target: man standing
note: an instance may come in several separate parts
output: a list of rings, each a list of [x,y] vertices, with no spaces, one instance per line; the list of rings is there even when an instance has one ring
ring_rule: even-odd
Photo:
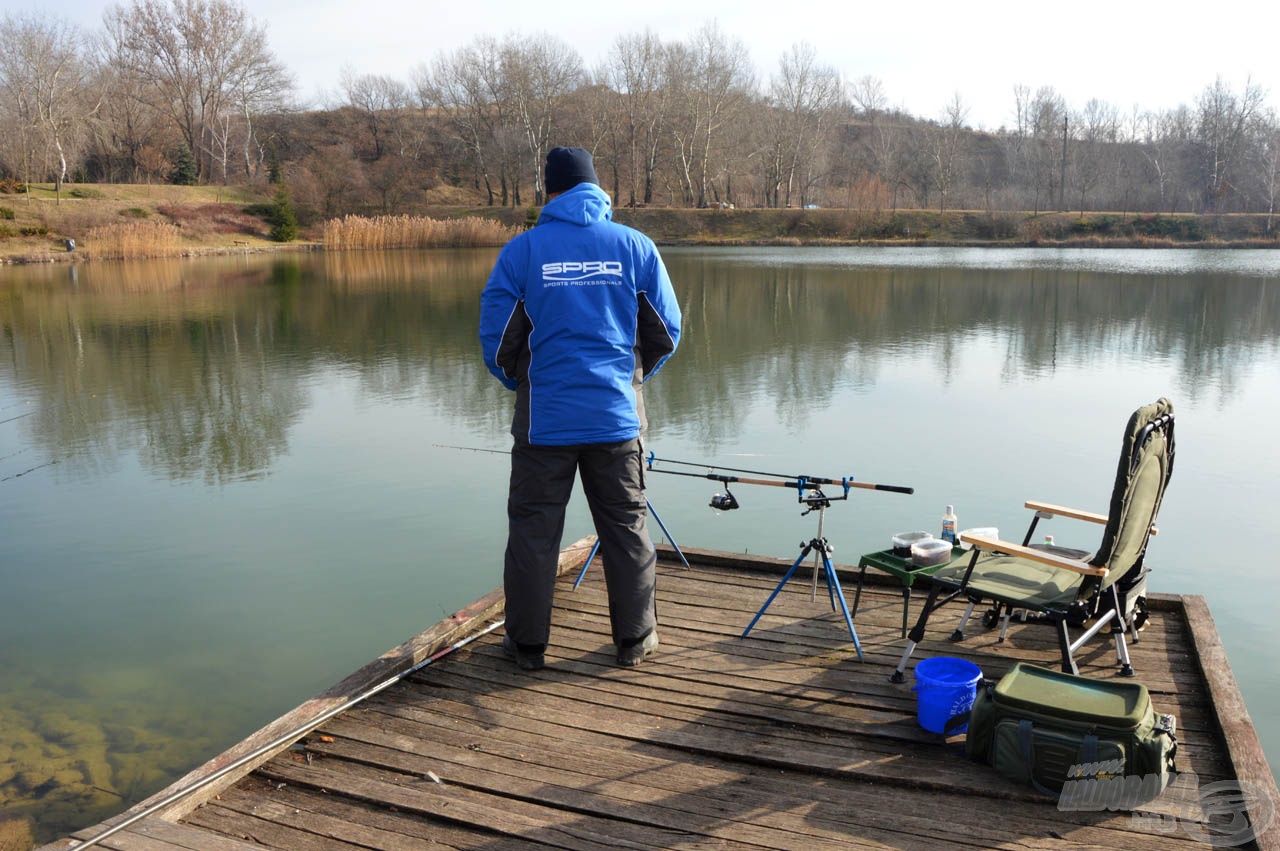
[[[582,148],[558,147],[548,152],[545,167],[546,204],[535,227],[511,240],[501,252],[481,298],[480,338],[487,367],[516,397],[512,428],[514,440],[508,507],[509,535],[504,564],[506,615],[504,649],[525,671],[541,669],[549,637],[555,580],[566,509],[576,473],[580,475],[599,540],[608,593],[612,633],[620,666],[635,666],[658,646],[655,606],[655,551],[647,531],[640,434],[645,424],[640,384],[656,373],[678,345],[681,315],[667,272],[652,240],[639,232],[611,221],[611,198],[599,187],[591,156]]]

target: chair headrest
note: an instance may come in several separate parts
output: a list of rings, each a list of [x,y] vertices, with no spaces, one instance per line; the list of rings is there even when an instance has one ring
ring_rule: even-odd
[[[1102,542],[1091,563],[1114,568],[1111,575],[1117,578],[1141,559],[1166,486],[1171,475],[1174,455],[1173,420],[1173,402],[1163,397],[1154,402],[1139,408],[1130,417],[1125,429],[1112,495],[1108,520]],[[1109,564],[1114,555],[1124,564]]]

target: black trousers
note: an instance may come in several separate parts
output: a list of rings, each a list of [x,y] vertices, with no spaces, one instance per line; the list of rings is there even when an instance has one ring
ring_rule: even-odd
[[[642,454],[639,438],[619,443],[570,446],[534,446],[518,439],[513,448],[508,510],[509,534],[504,563],[504,584],[506,603],[506,632],[525,652],[541,652],[549,641],[555,581],[567,507],[576,474],[580,476],[599,540],[608,594],[612,634],[616,644],[628,645],[646,637],[655,627],[656,552],[648,533]]]

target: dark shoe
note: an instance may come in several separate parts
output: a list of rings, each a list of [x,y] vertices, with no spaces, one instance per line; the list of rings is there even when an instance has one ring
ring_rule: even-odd
[[[659,647],[659,640],[656,630],[652,630],[643,640],[635,642],[626,646],[618,645],[616,661],[618,665],[626,667],[638,666],[645,657],[650,655]]]
[[[509,636],[503,635],[502,646],[505,655],[515,661],[519,668],[526,671],[534,671],[542,669],[545,665],[544,654],[540,652],[534,653],[522,651]]]

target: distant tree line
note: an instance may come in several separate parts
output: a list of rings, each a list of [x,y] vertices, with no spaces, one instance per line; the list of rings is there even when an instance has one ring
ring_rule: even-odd
[[[544,202],[540,163],[553,144],[579,144],[593,151],[602,182],[619,205],[977,209],[990,211],[1249,212],[1274,215],[1280,186],[1280,118],[1259,83],[1212,80],[1190,103],[1166,111],[1124,110],[1098,98],[1076,108],[1051,87],[1011,86],[1011,123],[994,131],[973,131],[961,92],[935,117],[920,117],[890,107],[885,85],[873,76],[848,82],[803,42],[784,53],[767,80],[758,79],[742,42],[709,23],[683,41],[664,41],[649,31],[621,35],[598,67],[588,68],[575,48],[546,34],[482,38],[421,63],[404,79],[343,69],[334,101],[319,109],[296,106],[293,80],[267,46],[265,31],[233,0],[134,0],[107,10],[102,31],[88,36],[47,15],[5,15],[0,32],[0,174],[23,181],[264,183],[287,180],[300,208],[318,217],[353,212],[400,212],[435,203],[529,206]]]

